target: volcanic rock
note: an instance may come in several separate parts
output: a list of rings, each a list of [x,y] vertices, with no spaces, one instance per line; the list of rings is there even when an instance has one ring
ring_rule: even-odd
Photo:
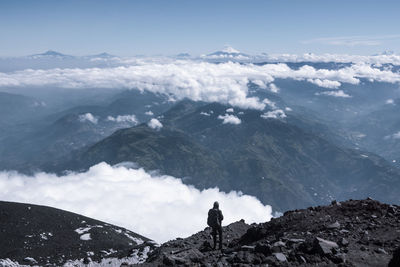
[[[212,241],[210,228],[184,239],[178,239],[167,242],[154,250],[143,266],[163,266],[167,263],[173,266],[183,265],[190,266],[336,266],[387,266],[390,260],[390,267],[400,266],[400,249],[395,250],[400,244],[400,210],[398,206],[383,204],[370,198],[366,200],[351,200],[343,202],[334,202],[328,206],[319,206],[301,210],[289,211],[282,216],[265,223],[248,225],[241,221],[223,227],[224,247],[222,251],[209,249]],[[181,252],[173,253],[183,249],[202,252],[202,257],[192,257]]]
[[[143,262],[148,252],[154,248],[155,244],[149,239],[123,228],[73,213],[53,208],[35,205],[0,201],[0,266],[34,265],[39,266],[61,266],[68,263],[72,266],[99,262],[106,259],[113,259],[115,264],[125,261],[132,262]]]

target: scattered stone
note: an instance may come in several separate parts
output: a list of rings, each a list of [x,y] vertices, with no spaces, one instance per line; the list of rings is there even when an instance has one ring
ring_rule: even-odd
[[[348,246],[349,244],[348,240],[344,238],[343,237],[340,241],[340,244],[343,246]]]
[[[334,262],[332,263],[338,264],[346,262],[346,259],[345,254],[339,253],[335,254],[335,255],[331,257],[331,260]]]
[[[374,250],[376,253],[381,254],[389,254],[382,248],[378,248]]]
[[[244,251],[254,251],[255,250],[255,246],[251,246],[245,245],[240,248]]]
[[[287,260],[286,256],[282,253],[274,253],[274,255],[278,261],[282,262],[286,262]]]
[[[25,256],[24,261],[29,263],[30,264],[37,264],[37,262],[34,258],[30,257],[26,257]]]
[[[340,224],[337,220],[336,222],[327,226],[328,229],[336,229],[340,228]]]
[[[273,246],[276,247],[284,247],[287,245],[282,241],[278,241],[274,243]]]
[[[302,243],[306,241],[303,239],[288,239],[288,243]]]
[[[327,255],[332,254],[333,250],[334,249],[339,248],[338,244],[332,241],[327,240],[317,237],[316,237],[314,241],[314,244],[315,248],[319,253],[323,255]]]

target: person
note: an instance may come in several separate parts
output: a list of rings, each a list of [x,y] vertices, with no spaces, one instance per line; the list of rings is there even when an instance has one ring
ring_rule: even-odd
[[[223,216],[222,212],[219,208],[219,202],[215,201],[212,209],[209,210],[208,215],[207,223],[212,229],[213,244],[214,243],[213,249],[216,249],[217,238],[217,234],[218,234],[219,240],[219,249],[222,250],[222,221],[224,217]]]

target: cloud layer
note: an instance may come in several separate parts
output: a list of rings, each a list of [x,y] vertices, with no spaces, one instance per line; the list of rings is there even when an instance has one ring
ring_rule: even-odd
[[[392,39],[400,39],[400,35],[382,35],[380,36],[349,36],[335,37],[319,38],[303,41],[304,44],[315,43],[330,45],[341,46],[350,46],[350,47],[363,45],[361,46],[374,46],[381,45],[383,41]]]
[[[225,217],[223,224],[225,225],[243,218],[247,223],[268,221],[271,217],[271,206],[265,206],[254,197],[249,196],[234,192],[228,194],[221,192],[216,188],[200,191],[191,186],[184,185],[181,180],[170,176],[158,176],[147,173],[142,169],[130,169],[121,165],[112,167],[104,162],[94,166],[84,173],[72,173],[59,177],[53,174],[39,173],[32,177],[27,176],[14,172],[0,172],[0,200],[46,205],[74,212],[121,226],[160,242],[174,238],[187,236],[204,229],[207,225],[207,212],[214,201],[219,201]]]
[[[151,61],[129,66],[123,66],[111,68],[63,69],[35,70],[26,70],[9,73],[0,73],[0,87],[23,87],[46,86],[69,88],[133,88],[171,95],[178,99],[188,98],[195,101],[218,102],[235,106],[262,110],[266,106],[261,99],[249,96],[248,85],[250,81],[267,90],[278,92],[279,90],[272,82],[276,79],[290,79],[309,82],[325,88],[336,89],[340,87],[342,83],[356,84],[360,83],[360,79],[367,79],[371,81],[394,83],[400,82],[400,73],[393,72],[389,69],[380,69],[369,64],[361,63],[337,69],[317,69],[311,66],[306,65],[294,70],[284,63],[259,65],[228,62],[219,64],[189,60],[179,61],[155,62]]]
[[[121,165],[113,167],[105,163],[99,163],[83,173],[72,173],[59,177],[53,174],[39,173],[31,177],[14,172],[0,172],[0,200],[13,201],[45,205],[63,209],[81,214],[121,226],[153,239],[158,242],[163,242],[178,237],[185,237],[205,228],[208,210],[212,205],[214,201],[218,201],[224,214],[224,225],[244,218],[247,223],[268,221],[271,217],[271,206],[265,206],[255,198],[235,192],[226,193],[220,192],[217,188],[200,191],[190,186],[184,185],[181,180],[170,176],[158,176],[147,173],[142,169],[130,169]]]

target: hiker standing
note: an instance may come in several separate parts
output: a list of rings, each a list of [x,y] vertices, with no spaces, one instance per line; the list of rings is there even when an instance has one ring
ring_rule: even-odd
[[[217,233],[219,237],[219,249],[222,250],[222,225],[223,215],[220,209],[219,208],[219,204],[216,200],[216,202],[214,202],[213,208],[209,210],[208,215],[207,223],[211,228],[212,226],[212,233],[214,245],[213,248],[216,249],[217,237]]]

